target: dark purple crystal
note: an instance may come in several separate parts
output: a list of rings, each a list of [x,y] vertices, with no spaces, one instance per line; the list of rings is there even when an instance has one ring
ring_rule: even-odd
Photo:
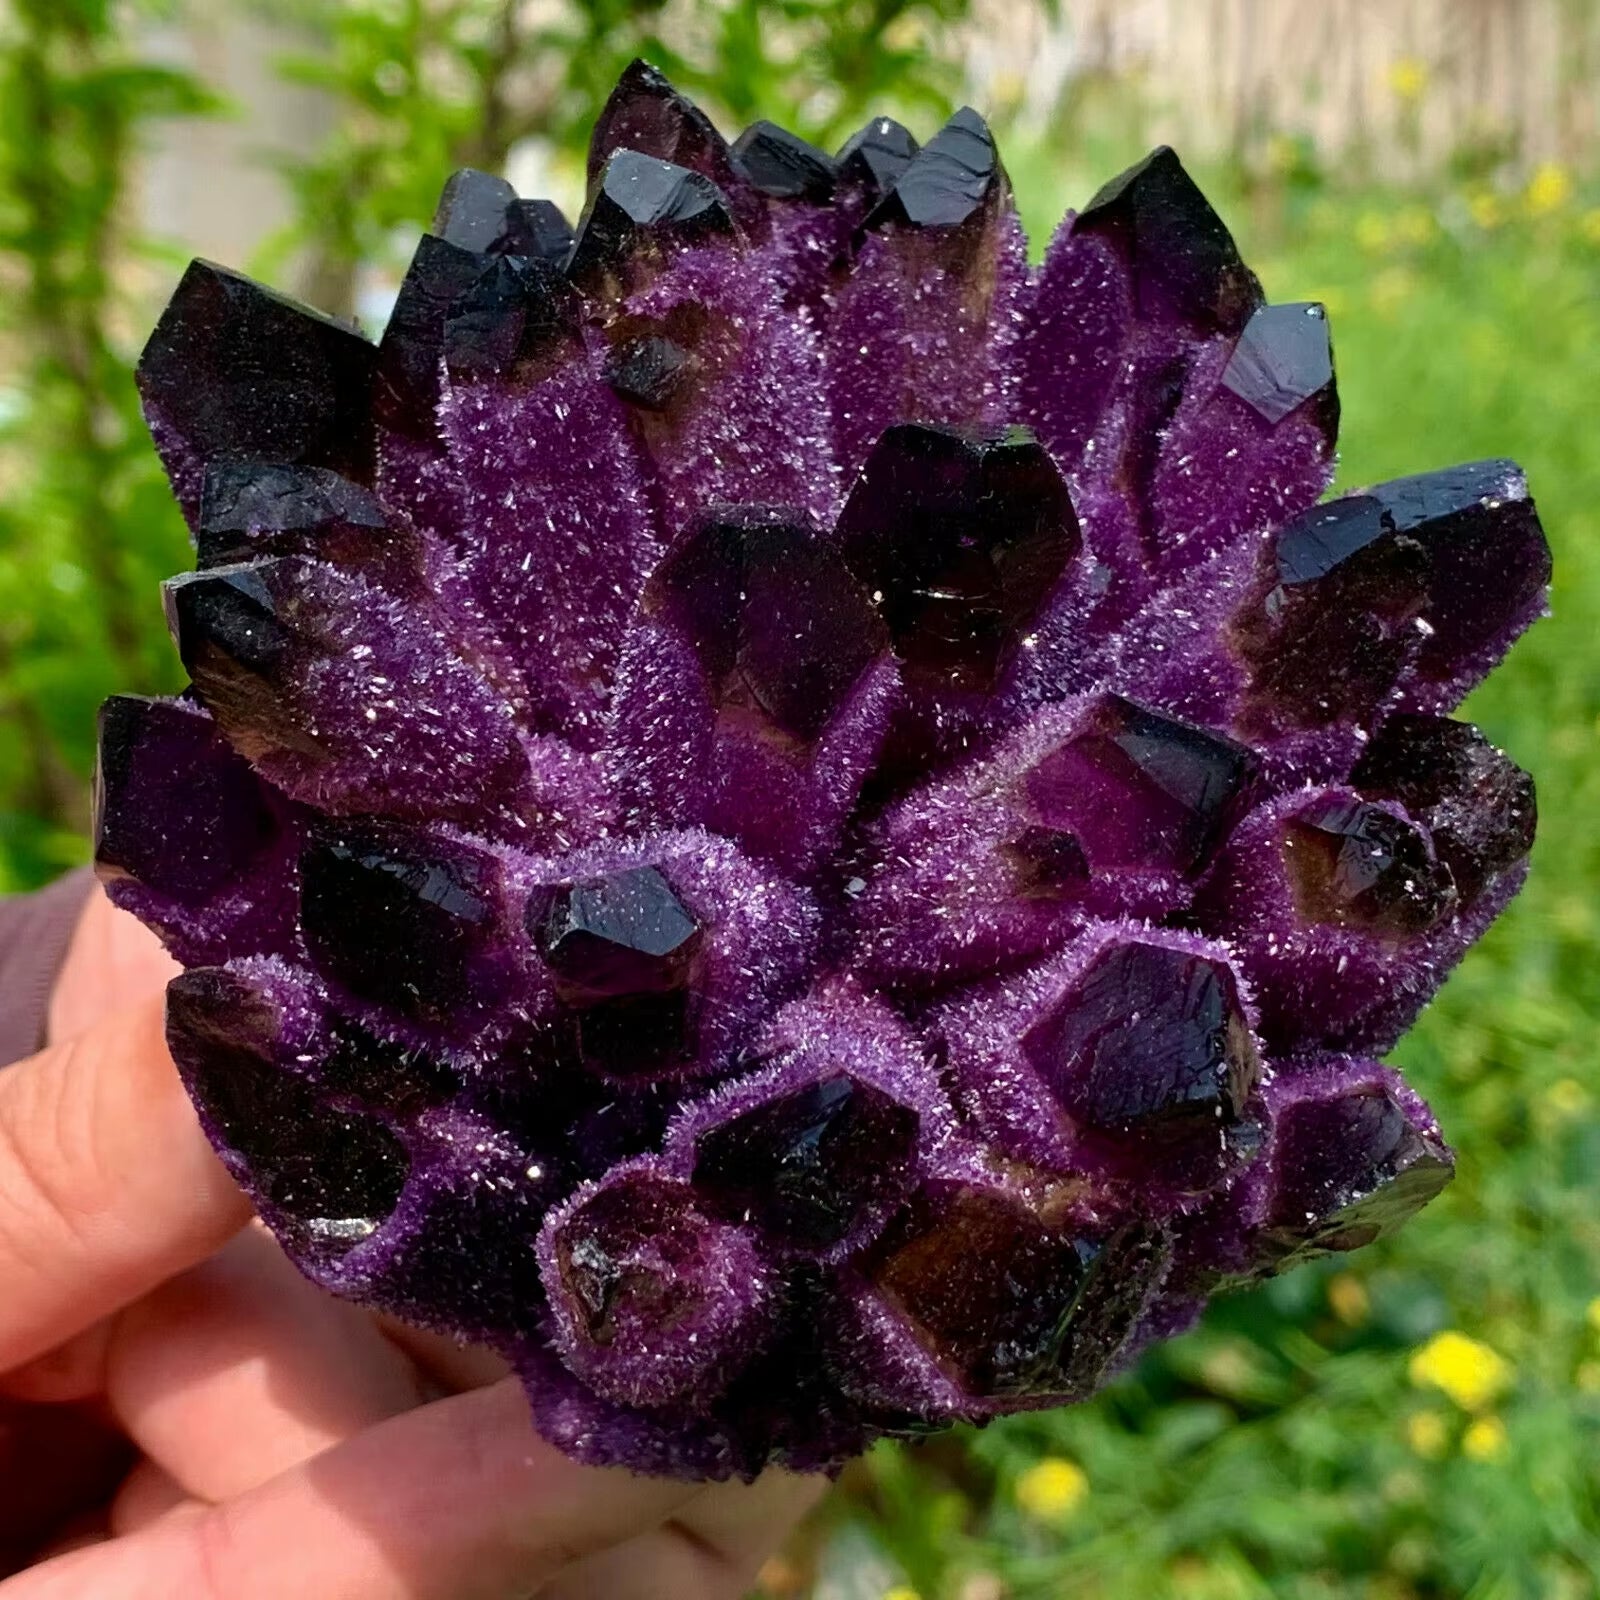
[[[1032,765],[1024,780],[1033,813],[1043,825],[1075,838],[1096,871],[1154,865],[1189,875],[1203,867],[1227,826],[1235,818],[1256,772],[1257,760],[1247,747],[1110,695],[1098,703],[1075,736]]]
[[[834,159],[812,144],[769,122],[760,121],[747,128],[731,148],[732,164],[741,177],[762,193],[783,200],[804,199],[821,204],[830,200],[838,175]]]
[[[668,337],[658,334],[643,334],[623,341],[614,346],[604,372],[607,383],[623,399],[651,411],[664,411],[669,407],[687,379],[691,357],[688,351]]]
[[[1052,1228],[1019,1201],[976,1187],[948,1185],[924,1189],[902,1219],[870,1253],[866,1270],[875,1288],[902,1314],[936,1361],[956,1374],[966,1394],[983,1399],[1053,1392],[1060,1384],[1057,1374],[1075,1314],[1099,1252],[1096,1242],[1070,1228]]]
[[[1023,1048],[1062,1105],[1081,1121],[1110,1132],[1144,1132],[1178,1126],[1213,1134],[1219,1124],[1237,1121],[1259,1075],[1260,1065],[1232,972],[1226,966],[1186,952],[1131,942],[1111,948],[1087,972],[1067,998],[1024,1037]]]
[[[1518,471],[1507,461],[1488,461],[1405,479],[1311,509],[1279,531],[1274,543],[1275,583],[1258,607],[1236,623],[1240,645],[1254,672],[1254,694],[1303,725],[1369,712],[1398,687],[1412,709],[1447,710],[1483,669],[1483,651],[1521,633],[1540,607],[1551,569],[1548,547]]]
[[[562,997],[577,1003],[641,993],[667,993],[681,988],[690,978],[701,939],[702,927],[678,898],[663,875],[651,866],[553,891],[543,905],[530,901],[529,921],[538,951],[555,974]]]
[[[367,1235],[395,1208],[406,1182],[410,1163],[403,1145],[381,1119],[355,1113],[331,1113],[307,1082],[288,1073],[277,1051],[280,1022],[270,1002],[247,981],[226,971],[198,968],[173,980],[168,993],[168,1043],[211,1136],[250,1173],[263,1203],[313,1250],[346,1245]]]
[[[490,959],[497,936],[493,867],[483,852],[394,830],[356,823],[317,829],[301,855],[302,928],[311,962],[324,975],[362,1001],[412,1019],[448,1027],[475,1004],[495,1004],[504,978]]]
[[[1492,745],[1475,727],[1443,717],[1401,714],[1390,717],[1367,745],[1351,777],[1362,793],[1399,802],[1410,814],[1427,825],[1440,860],[1448,867],[1463,903],[1475,902],[1489,882],[1527,857],[1532,845],[1538,816],[1533,778]]]
[[[676,90],[661,72],[642,60],[635,60],[625,71],[596,122],[588,151],[588,182],[593,192],[609,159],[618,150],[634,151],[691,169],[722,186],[731,174],[727,144],[706,115]]]
[[[1312,399],[1326,394],[1335,408],[1333,359],[1325,310],[1318,304],[1263,305],[1255,311],[1240,335],[1221,378],[1224,386],[1257,411],[1268,422],[1275,425]]]
[[[950,430],[906,425],[887,431],[866,463],[842,513],[837,533],[845,561],[880,609],[908,675],[935,688],[989,691],[1081,544],[1078,526],[1064,483],[1047,453],[1027,435],[971,436]]]
[[[200,907],[252,876],[261,862],[279,848],[285,833],[285,808],[274,803],[246,761],[233,751],[212,721],[194,707],[133,696],[115,696],[101,707],[94,812],[95,865],[104,882],[127,880],[183,907]],[[174,838],[184,841],[181,852],[171,849]]]
[[[1442,1143],[1415,1128],[1390,1093],[1371,1085],[1330,1101],[1303,1101],[1286,1109],[1276,1124],[1279,1175],[1263,1237],[1268,1248],[1289,1250],[1299,1257],[1360,1248],[1404,1220],[1440,1191],[1453,1173]]]
[[[1428,840],[1415,826],[1379,806],[1333,798],[1308,806],[1291,817],[1283,849],[1301,913],[1316,921],[1402,935],[1424,931],[1450,912],[1456,903],[1455,885],[1447,867],[1433,859]]]
[[[514,198],[508,207],[504,229],[492,247],[506,254],[543,261],[554,267],[564,267],[569,257],[574,240],[573,228],[559,207],[549,200]]]
[[[518,199],[515,189],[501,177],[469,168],[462,168],[447,180],[431,226],[434,235],[462,249],[475,252],[486,252],[502,239],[508,224],[509,208]]]
[[[845,1237],[857,1223],[865,1207],[893,1198],[905,1187],[904,1173],[915,1152],[919,1120],[915,1111],[845,1074],[810,1084],[709,1129],[697,1140],[692,1180],[721,1212],[753,1222],[785,1242],[803,1248],[825,1248]]]
[[[566,1211],[546,1233],[545,1283],[557,1315],[564,1352],[601,1392],[628,1403],[650,1406],[716,1395],[748,1357],[752,1333],[764,1332],[769,1313],[767,1274],[750,1235],[701,1212],[693,1190],[641,1171],[616,1181]]]
[[[1128,262],[1139,312],[1150,319],[1171,315],[1204,330],[1240,331],[1261,303],[1260,285],[1240,257],[1232,236],[1168,147],[1162,147],[1102,188],[1076,217],[1074,233],[1104,237]]]
[[[759,508],[709,520],[659,567],[646,592],[645,605],[671,619],[692,643],[722,705],[753,704],[780,729],[807,740],[819,735],[868,666],[882,653],[887,636],[863,587],[803,521],[784,519]]]
[[[345,324],[321,316],[225,268],[198,261],[189,268],[145,348],[137,372],[139,388],[164,460],[193,518],[204,466],[218,457],[326,467],[363,483],[372,481],[373,439],[369,408],[376,353],[373,346]]]
[[[568,270],[575,283],[593,283],[603,272],[620,268],[633,254],[660,251],[664,246],[691,243],[735,227],[723,193],[708,179],[690,169],[623,149],[609,160],[579,223]]]
[[[865,223],[869,229],[897,223],[919,228],[955,228],[973,217],[1005,179],[993,136],[984,120],[970,108],[963,108],[907,162]]]
[[[1531,779],[1449,711],[1543,608],[1550,555],[1521,474],[1500,460],[1447,469],[1327,502],[1340,412],[1326,313],[1314,304],[1267,305],[1232,238],[1170,150],[1155,150],[1062,224],[1035,272],[990,128],[964,109],[926,142],[878,116],[833,155],[759,120],[731,143],[654,68],[632,64],[596,124],[581,221],[473,169],[452,177],[378,344],[222,269],[196,263],[152,336],[138,374],[147,417],[197,541],[197,566],[165,591],[187,696],[113,699],[103,711],[95,857],[111,897],[153,926],[187,969],[169,996],[170,1047],[208,1135],[296,1264],[325,1290],[503,1356],[526,1383],[538,1429],[580,1462],[701,1479],[834,1469],[875,1440],[1083,1398],[1220,1290],[1390,1232],[1444,1186],[1452,1160],[1426,1105],[1378,1063],[1523,881],[1536,811]]]
[[[836,158],[839,172],[846,180],[866,185],[871,190],[880,195],[888,191],[905,171],[920,149],[916,138],[902,125],[889,117],[877,117],[870,121],[841,147]]]

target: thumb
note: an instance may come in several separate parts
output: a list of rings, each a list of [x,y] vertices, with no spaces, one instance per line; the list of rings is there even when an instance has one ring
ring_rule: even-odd
[[[212,1253],[249,1219],[249,1205],[210,1150],[165,1045],[162,1000],[154,997],[0,1072],[0,1284],[0,1371],[9,1370],[52,1348]]]

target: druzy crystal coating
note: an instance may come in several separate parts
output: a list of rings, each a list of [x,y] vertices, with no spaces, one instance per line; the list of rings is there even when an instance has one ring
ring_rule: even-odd
[[[1174,153],[1159,149],[1066,219],[1033,269],[990,129],[968,109],[924,140],[879,116],[832,154],[763,121],[731,143],[656,70],[635,62],[597,122],[578,221],[480,171],[451,177],[379,343],[205,262],[184,277],[139,367],[147,419],[197,541],[197,570],[168,584],[167,613],[192,688],[171,702],[119,695],[104,708],[95,846],[108,892],[158,930],[187,969],[169,993],[169,1043],[210,1138],[299,1267],[331,1291],[504,1353],[524,1377],[538,1428],[578,1460],[700,1479],[834,1468],[871,1441],[1083,1398],[1220,1290],[1386,1234],[1444,1187],[1452,1158],[1426,1105],[1377,1056],[1391,1046],[1523,880],[1536,817],[1532,780],[1451,710],[1544,606],[1549,551],[1517,468],[1471,462],[1328,500],[1339,410],[1327,313],[1314,303],[1272,303]]]

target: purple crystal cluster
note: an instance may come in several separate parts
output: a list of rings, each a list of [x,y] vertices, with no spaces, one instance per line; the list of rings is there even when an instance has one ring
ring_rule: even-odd
[[[199,568],[167,585],[169,622],[193,687],[176,701],[115,697],[103,711],[96,854],[112,896],[156,928],[188,970],[170,988],[169,1042],[212,1141],[300,1268],[331,1291],[505,1352],[525,1378],[539,1429],[577,1459],[699,1479],[834,1466],[875,1438],[1080,1399],[1221,1289],[1387,1233],[1448,1182],[1452,1159],[1425,1104],[1378,1061],[1521,883],[1535,823],[1530,779],[1451,710],[1543,607],[1550,557],[1521,474],[1504,460],[1451,467],[1326,502],[1339,415],[1326,314],[1317,304],[1271,304],[1172,151],[1160,149],[1068,217],[1033,270],[990,130],[965,109],[925,143],[880,117],[832,156],[765,122],[730,144],[650,67],[633,66],[598,121],[580,222],[472,170],[452,178],[379,343],[219,267],[194,263],[152,336],[138,374],[149,423],[195,537]]]

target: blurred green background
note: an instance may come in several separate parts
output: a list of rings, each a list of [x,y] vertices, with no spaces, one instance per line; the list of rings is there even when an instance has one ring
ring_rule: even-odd
[[[1020,1600],[1033,1596],[1582,1598],[1600,1593],[1600,677],[1600,187],[1595,166],[1597,18],[1590,0],[1326,0],[1171,0],[1135,8],[1075,0],[299,0],[298,4],[114,5],[105,0],[14,0],[0,8],[0,888],[25,888],[84,858],[94,706],[109,690],[177,687],[155,585],[189,558],[136,409],[130,363],[187,254],[239,242],[240,264],[331,309],[377,317],[448,170],[465,162],[533,175],[571,204],[589,121],[624,62],[642,51],[732,127],[764,113],[829,142],[880,109],[927,129],[964,95],[995,116],[1036,251],[1061,211],[1174,128],[1274,298],[1322,298],[1333,315],[1345,413],[1340,480],[1348,485],[1482,455],[1514,455],[1526,468],[1557,555],[1553,611],[1467,709],[1539,779],[1542,819],[1531,884],[1398,1053],[1458,1144],[1460,1179],[1401,1239],[1230,1302],[1087,1406],[869,1457],[763,1579],[764,1595],[854,1600]]]

